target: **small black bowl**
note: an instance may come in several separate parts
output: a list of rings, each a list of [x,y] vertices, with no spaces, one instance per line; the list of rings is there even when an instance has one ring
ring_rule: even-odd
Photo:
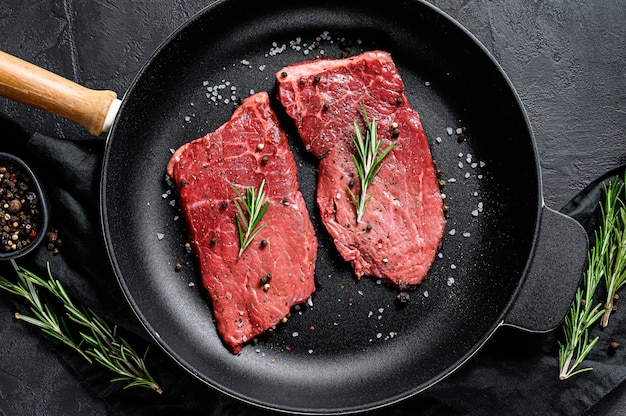
[[[39,217],[36,223],[37,227],[37,234],[31,242],[22,248],[11,251],[6,251],[0,250],[0,261],[15,259],[24,256],[32,251],[41,244],[45,237],[48,228],[49,218],[49,209],[47,197],[44,190],[35,174],[25,162],[16,156],[6,153],[0,152],[0,164],[4,162],[10,162],[21,170],[30,180],[30,191],[35,193],[38,200],[39,210]]]

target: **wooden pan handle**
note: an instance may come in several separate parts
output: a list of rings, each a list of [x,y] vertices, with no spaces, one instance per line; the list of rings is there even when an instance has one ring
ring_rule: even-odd
[[[109,129],[120,105],[115,92],[106,90],[91,90],[53,73],[8,54],[0,50],[0,96],[58,115],[77,122],[87,128],[92,135],[99,136]]]

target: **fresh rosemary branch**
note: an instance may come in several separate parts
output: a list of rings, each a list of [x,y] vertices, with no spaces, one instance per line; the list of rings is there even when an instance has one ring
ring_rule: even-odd
[[[90,363],[94,360],[119,376],[110,381],[124,381],[128,384],[124,388],[134,386],[147,387],[160,394],[162,390],[149,373],[145,365],[145,354],[141,358],[130,344],[125,340],[117,335],[117,327],[112,328],[92,310],[75,305],[66,292],[62,284],[52,276],[49,266],[47,266],[48,280],[44,279],[11,261],[18,276],[18,283],[14,283],[0,275],[0,287],[29,301],[33,315],[31,317],[16,313],[17,318],[39,327],[46,333],[65,343],[74,349]],[[58,317],[53,308],[42,302],[39,292],[38,287],[45,289],[62,303],[67,319],[88,330],[79,332],[82,341],[79,345],[74,342],[69,329],[62,317]],[[81,346],[87,344],[86,348]]]
[[[251,187],[246,188],[244,197],[236,188],[230,185],[238,197],[233,199],[237,210],[237,223],[240,245],[240,249],[238,255],[239,259],[245,250],[262,229],[265,227],[265,224],[259,224],[262,218],[266,212],[269,206],[269,201],[265,201],[265,192],[264,190],[265,180],[263,179],[258,189]]]
[[[348,191],[356,207],[357,217],[357,223],[360,223],[367,204],[373,195],[373,193],[367,196],[367,192],[368,188],[382,167],[381,162],[386,157],[396,143],[390,144],[386,149],[379,153],[380,148],[382,141],[378,139],[378,125],[375,119],[370,120],[362,103],[361,107],[366,127],[365,138],[357,120],[354,121],[355,132],[356,136],[350,136],[358,153],[352,157],[359,177],[361,190],[360,195],[356,196],[348,186]]]
[[[623,211],[623,205],[619,198],[620,188],[619,183],[615,179],[605,189],[605,201],[600,203],[602,215],[602,222],[595,233],[595,243],[590,249],[588,255],[588,267],[583,276],[582,286],[577,289],[576,295],[569,312],[565,319],[563,327],[565,338],[565,344],[559,343],[559,378],[563,380],[583,372],[592,370],[591,367],[577,369],[598,341],[599,336],[590,340],[589,333],[590,329],[604,314],[603,304],[599,302],[594,304],[594,295],[598,285],[603,279],[612,280],[609,276],[615,268],[611,264],[625,264],[624,237],[626,220]],[[618,203],[622,205],[620,220],[616,216],[616,210]],[[618,288],[622,286],[624,277],[622,272],[620,281],[612,286]],[[611,302],[614,295],[610,295]]]
[[[610,316],[614,309],[614,301],[617,296],[616,292],[626,284],[626,208],[624,204],[624,200],[620,197],[624,188],[624,183],[620,183],[616,180],[612,180],[605,189],[606,195],[606,204],[602,209],[602,213],[604,220],[604,227],[610,230],[607,236],[607,247],[603,250],[604,254],[603,261],[605,265],[605,272],[604,277],[606,286],[607,294],[603,316],[600,325],[604,328],[608,325]]]
[[[26,278],[23,273],[18,273],[18,280],[16,284],[12,282],[0,275],[0,288],[27,300],[31,306],[30,310],[33,316],[29,316],[16,312],[15,318],[23,321],[38,327],[45,333],[60,341],[73,349],[90,363],[93,362],[74,340],[70,334],[64,319],[57,316],[50,306],[42,302],[39,292],[32,281]],[[13,266],[17,269],[19,268],[13,261]]]

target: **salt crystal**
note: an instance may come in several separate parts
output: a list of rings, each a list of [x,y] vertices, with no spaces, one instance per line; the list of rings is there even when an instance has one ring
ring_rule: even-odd
[[[450,136],[453,134],[453,130],[452,127],[447,127],[446,130],[448,135]]]
[[[429,293],[427,290],[423,292],[423,296],[427,298],[428,296],[429,298]]]
[[[467,238],[471,236],[470,232],[465,232],[462,234],[464,235],[462,236]]]
[[[160,241],[161,240],[164,238],[164,234],[162,233],[157,233],[157,237]]]
[[[456,230],[455,229],[451,229],[448,233],[450,236],[451,234],[451,236],[456,234]]]
[[[477,217],[479,215],[479,211],[477,210],[473,210],[471,213],[472,216]]]

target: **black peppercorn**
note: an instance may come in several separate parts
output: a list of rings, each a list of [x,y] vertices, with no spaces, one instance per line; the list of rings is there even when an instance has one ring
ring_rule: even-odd
[[[404,292],[404,291],[398,294],[396,298],[400,304],[407,304],[410,300],[410,295],[408,292]]]

